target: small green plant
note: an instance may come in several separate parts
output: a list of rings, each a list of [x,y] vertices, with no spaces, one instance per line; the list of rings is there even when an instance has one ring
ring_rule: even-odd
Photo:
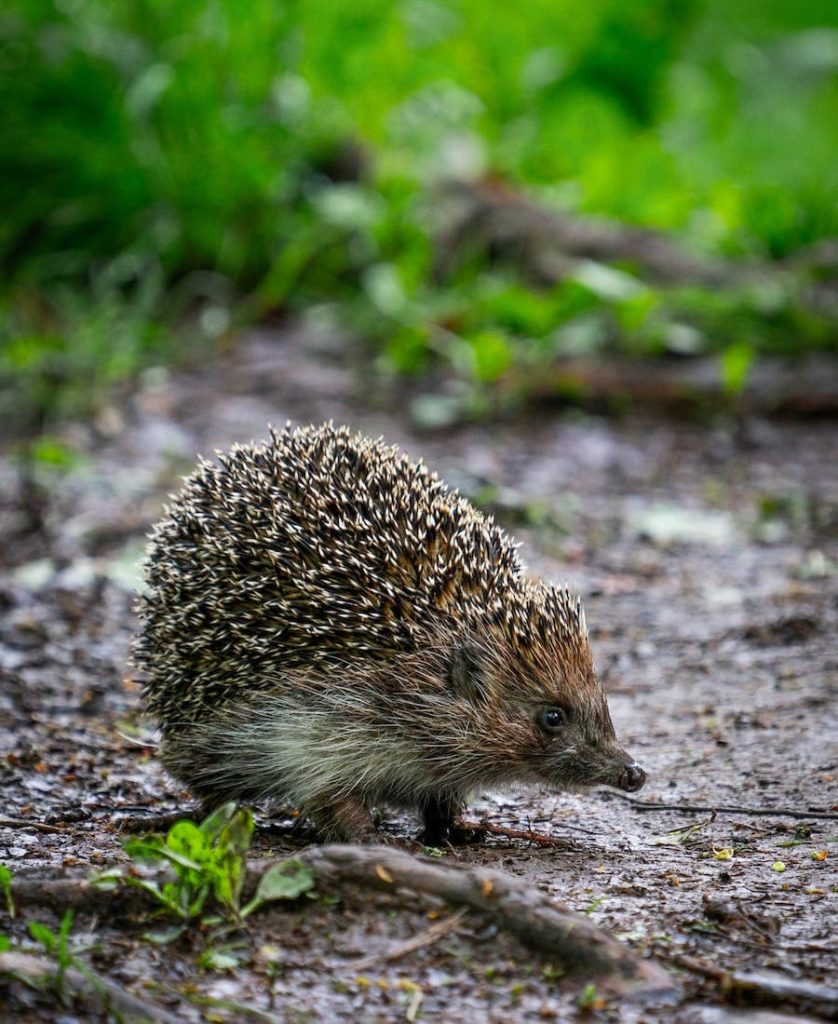
[[[151,836],[128,841],[124,849],[137,864],[168,865],[174,877],[162,882],[140,876],[108,874],[99,879],[99,884],[107,884],[117,877],[151,894],[166,912],[180,919],[183,927],[156,934],[157,941],[170,941],[178,936],[189,921],[200,918],[206,924],[218,924],[218,918],[204,916],[205,906],[210,895],[219,904],[228,922],[236,925],[264,903],[280,899],[294,899],[314,888],[314,877],[311,869],[295,858],[280,862],[264,873],[252,899],[242,908],[241,895],[246,868],[246,857],[253,831],[253,820],[250,811],[229,803],[220,808],[199,824],[187,820],[176,822],[165,836]]]
[[[73,910],[67,910],[63,916],[57,933],[41,922],[33,921],[28,922],[28,929],[32,938],[43,946],[48,955],[56,959],[57,963],[57,969],[55,982],[58,993],[62,992],[64,976],[68,968],[74,965],[75,958],[70,947],[69,937],[73,919]]]
[[[606,898],[604,894],[593,899],[589,905],[584,909],[584,913],[590,914],[598,910]]]
[[[166,911],[184,921],[201,916],[207,899],[211,894],[226,912],[237,918],[246,857],[253,829],[252,815],[247,809],[237,810],[235,804],[230,803],[218,809],[199,825],[189,820],[179,821],[170,828],[166,836],[151,836],[130,840],[125,845],[125,850],[135,862],[156,865],[167,863],[174,875],[173,880],[162,882],[141,877],[126,877],[129,883],[145,890],[155,897]]]
[[[595,984],[587,984],[577,998],[577,1004],[581,1013],[587,1014],[604,1008],[605,1002],[604,998],[598,994]]]
[[[738,396],[743,392],[755,354],[753,347],[743,342],[733,342],[720,355],[722,380],[725,391],[730,395]]]
[[[245,944],[233,942],[216,945],[211,945],[201,952],[197,960],[198,966],[205,970],[218,971],[226,971],[235,969],[242,962],[238,952]]]
[[[5,900],[7,911],[10,917],[14,918],[15,914],[15,908],[11,888],[12,873],[10,869],[0,863],[0,889]]]
[[[253,899],[248,902],[241,912],[242,917],[247,916],[265,903],[280,899],[295,899],[310,892],[314,887],[314,875],[311,869],[297,858],[292,857],[273,866],[261,878]]]

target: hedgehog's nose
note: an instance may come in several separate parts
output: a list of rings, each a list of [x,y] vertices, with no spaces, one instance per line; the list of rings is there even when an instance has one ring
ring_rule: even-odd
[[[629,792],[635,792],[640,790],[646,782],[646,773],[635,761],[625,766],[618,780],[618,786],[623,790]]]

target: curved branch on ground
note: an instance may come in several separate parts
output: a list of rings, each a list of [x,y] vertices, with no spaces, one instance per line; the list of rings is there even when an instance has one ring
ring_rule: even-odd
[[[60,986],[60,991],[77,998],[96,1001],[120,1020],[151,1022],[155,1024],[178,1024],[180,1018],[172,1015],[158,1005],[139,998],[113,982],[87,969],[83,971],[71,966],[65,969],[59,980],[57,963],[44,958],[16,951],[0,952],[0,977],[7,977],[16,979],[32,988],[42,989]]]

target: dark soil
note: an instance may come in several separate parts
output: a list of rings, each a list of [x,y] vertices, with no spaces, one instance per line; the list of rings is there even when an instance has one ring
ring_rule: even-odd
[[[139,390],[63,438],[80,457],[70,471],[23,467],[8,453],[0,462],[0,819],[0,861],[17,875],[63,876],[126,861],[119,827],[128,818],[195,808],[156,763],[153,724],[143,719],[126,655],[133,629],[132,591],[147,529],[198,453],[265,434],[267,422],[336,420],[402,444],[492,510],[521,540],[531,569],[570,582],[583,596],[597,659],[619,735],[650,775],[642,800],[708,810],[640,810],[610,791],[576,797],[536,790],[479,794],[467,816],[569,839],[567,848],[539,848],[500,836],[445,854],[514,873],[665,964],[684,953],[731,971],[772,971],[789,980],[834,981],[835,849],[838,758],[832,700],[838,671],[838,468],[838,431],[832,422],[677,423],[630,415],[618,421],[569,413],[420,434],[409,418],[371,410],[355,377],[301,330],[254,335],[211,369],[177,377],[150,373]],[[346,890],[335,903],[308,901],[256,915],[239,937],[238,966],[226,971],[200,968],[201,934],[162,947],[142,938],[149,924],[78,915],[71,934],[87,964],[183,1020],[526,1021],[575,1018],[699,1022],[792,1019],[727,1009],[714,989],[686,972],[679,1006],[617,1005],[612,999],[587,1011],[578,1008],[579,987],[558,979],[557,968],[473,915],[431,947],[357,973],[352,960],[381,952],[427,928],[440,911],[432,902]],[[1,1020],[105,1020],[95,1005],[59,1007],[54,994],[0,979]],[[301,848],[307,834],[266,827],[256,832],[255,852],[275,855]],[[0,917],[0,930],[22,941],[33,918],[55,926],[59,915],[48,909]],[[382,830],[409,839],[418,823],[382,807]]]

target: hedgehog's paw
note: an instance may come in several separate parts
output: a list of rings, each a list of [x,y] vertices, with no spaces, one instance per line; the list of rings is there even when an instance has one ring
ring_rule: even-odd
[[[482,842],[485,837],[485,832],[462,825],[457,819],[461,811],[460,805],[450,798],[432,798],[426,802],[423,808],[424,827],[417,838],[419,842],[426,846],[440,847],[447,845],[457,846]]]
[[[471,827],[457,823],[453,823],[448,830],[448,842],[452,845],[456,846],[480,844],[484,842],[487,834],[484,829]]]
[[[417,835],[417,841],[424,846],[428,847],[459,846],[479,844],[485,840],[486,834],[485,830],[462,826],[453,822],[445,827],[430,829],[426,827]]]

